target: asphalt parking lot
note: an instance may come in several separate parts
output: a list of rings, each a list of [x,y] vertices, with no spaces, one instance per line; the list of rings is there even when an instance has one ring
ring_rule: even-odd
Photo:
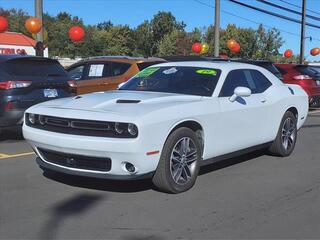
[[[66,176],[56,174],[44,175],[35,163],[31,150],[17,131],[7,131],[0,141],[0,239],[84,239],[108,239],[112,238],[129,239],[206,238],[253,238],[301,239],[320,238],[320,113],[313,113],[300,131],[296,148],[292,156],[285,158],[270,157],[261,152],[257,152],[211,165],[202,170],[195,187],[186,193],[176,195],[164,194],[153,189],[149,181],[124,182],[100,180]]]

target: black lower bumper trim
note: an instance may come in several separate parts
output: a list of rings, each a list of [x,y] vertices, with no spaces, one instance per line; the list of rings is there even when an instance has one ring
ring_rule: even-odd
[[[39,157],[38,158],[37,156],[36,161],[40,168],[44,170],[49,170],[55,172],[71,175],[75,176],[79,176],[95,178],[103,179],[118,180],[132,180],[147,179],[152,177],[154,173],[154,172],[149,173],[140,175],[116,175],[105,173],[97,173],[81,171],[77,170],[78,169],[73,170],[61,167],[56,166],[48,163],[44,161]]]

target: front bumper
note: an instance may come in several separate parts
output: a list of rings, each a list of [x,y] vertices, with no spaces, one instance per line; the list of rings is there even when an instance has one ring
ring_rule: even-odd
[[[104,179],[117,180],[137,180],[151,178],[155,172],[151,172],[146,174],[135,175],[137,174],[131,175],[119,175],[107,174],[98,172],[86,171],[79,171],[79,169],[75,169],[63,167],[56,166],[49,163],[43,160],[39,157],[38,158],[37,156],[36,161],[40,168],[45,171],[48,170],[60,173],[77,176],[87,177]]]
[[[154,155],[147,155],[147,151],[156,150],[161,151],[162,147],[160,146],[154,145],[149,141],[143,142],[140,136],[136,139],[124,139],[97,137],[93,137],[73,135],[51,132],[37,129],[23,125],[23,134],[25,138],[31,145],[38,156],[37,161],[41,168],[48,169],[58,172],[74,175],[84,176],[109,179],[133,179],[142,178],[154,172],[157,167],[160,156],[160,152]],[[40,148],[62,153],[101,158],[111,158],[111,169],[108,171],[100,171],[75,168],[64,166],[48,161],[41,153]],[[125,167],[125,163],[130,163],[134,165],[136,171],[132,172],[127,171]]]

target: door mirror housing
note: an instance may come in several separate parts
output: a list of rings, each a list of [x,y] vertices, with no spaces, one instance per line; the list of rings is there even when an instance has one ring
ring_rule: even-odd
[[[229,98],[230,102],[234,102],[235,101],[237,97],[248,97],[252,95],[250,94],[252,94],[250,89],[246,87],[237,87],[236,89],[235,87],[234,94]]]

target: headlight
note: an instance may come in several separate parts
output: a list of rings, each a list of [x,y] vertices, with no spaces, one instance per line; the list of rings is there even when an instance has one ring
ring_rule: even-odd
[[[129,123],[128,126],[128,132],[133,136],[137,135],[138,131],[137,126],[134,124]]]
[[[138,133],[138,129],[136,125],[132,123],[121,123],[115,122],[114,126],[114,130],[117,136],[118,135],[120,137],[137,137]]]
[[[45,117],[41,115],[39,115],[39,122],[41,125],[45,125]]]
[[[29,113],[28,116],[28,120],[31,124],[35,124],[36,122],[36,115],[31,113]]]
[[[122,134],[124,132],[125,128],[126,127],[122,125],[124,124],[116,122],[115,125],[115,130],[117,134]]]

